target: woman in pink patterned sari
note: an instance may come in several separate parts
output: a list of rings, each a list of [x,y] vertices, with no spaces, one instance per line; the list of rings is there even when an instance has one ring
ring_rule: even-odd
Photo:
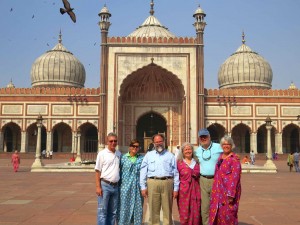
[[[223,151],[218,160],[216,167],[210,202],[210,206],[209,225],[238,225],[238,212],[239,202],[241,194],[241,185],[240,181],[241,175],[241,164],[239,159],[237,155],[232,152],[234,145],[232,138],[228,136],[222,138],[220,143]]]
[[[199,180],[200,174],[200,167],[197,159],[195,158],[194,153],[193,146],[188,143],[184,143],[182,146],[178,156],[177,167],[179,174],[180,183],[178,196],[177,200],[180,217],[180,223],[183,225],[200,225],[202,220],[201,219],[201,213],[200,206],[201,201]]]
[[[17,150],[16,150],[12,156],[11,162],[12,162],[15,173],[16,172],[18,171],[20,162],[20,157]]]

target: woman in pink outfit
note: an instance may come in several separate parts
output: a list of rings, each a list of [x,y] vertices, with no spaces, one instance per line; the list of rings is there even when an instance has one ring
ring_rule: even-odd
[[[17,150],[16,150],[12,156],[11,162],[12,162],[15,173],[16,172],[18,171],[20,162],[20,157]]]
[[[237,155],[232,152],[234,145],[232,138],[228,136],[222,138],[220,143],[223,150],[223,152],[220,156],[217,163],[215,172],[214,181],[212,189],[210,205],[209,225],[238,225],[238,212],[239,202],[241,194],[241,185],[240,181],[241,175],[241,164],[239,159]]]
[[[177,167],[179,174],[180,185],[179,186],[179,191],[177,200],[179,213],[180,217],[180,223],[183,225],[200,225],[202,220],[201,219],[201,209],[200,211],[201,200],[199,180],[200,174],[200,168],[198,160],[195,158],[194,153],[193,146],[189,143],[184,143],[182,146],[178,156]]]

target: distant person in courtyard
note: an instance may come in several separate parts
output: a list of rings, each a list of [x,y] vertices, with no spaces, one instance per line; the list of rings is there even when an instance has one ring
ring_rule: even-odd
[[[13,166],[14,172],[18,172],[19,167],[20,163],[20,157],[17,150],[15,150],[15,151],[12,155],[11,161]]]
[[[117,212],[118,203],[119,195],[119,184],[118,184],[120,177],[119,169],[121,154],[121,152],[116,149],[117,143],[117,135],[114,133],[109,133],[107,136],[107,147],[103,150],[98,153],[95,166],[96,192],[98,199],[97,225],[115,225]]]
[[[52,159],[53,157],[53,152],[52,148],[49,152],[49,158]]]
[[[249,165],[250,163],[249,159],[247,155],[246,154],[242,160],[242,164],[246,164]]]
[[[145,156],[141,165],[140,178],[141,193],[144,198],[148,198],[149,210],[149,225],[155,225],[160,224],[160,211],[162,208],[163,214],[163,224],[168,225],[173,224],[172,217],[172,213],[173,199],[177,198],[179,186],[179,177],[176,163],[175,156],[165,148],[165,139],[164,135],[160,134],[153,135],[153,141],[155,150],[148,152]]]
[[[138,153],[140,146],[139,140],[133,139],[129,145],[129,152],[121,157],[120,168],[120,201],[118,207],[118,224],[127,225],[133,224],[134,225],[141,225],[143,217],[143,198],[141,192],[139,181],[140,173],[140,167],[144,156]]]
[[[42,152],[42,158],[45,159],[46,157],[46,152],[45,148]]]
[[[178,196],[177,201],[180,218],[180,225],[198,225],[202,224],[201,213],[201,198],[199,181],[200,175],[200,166],[198,160],[195,155],[193,146],[189,143],[184,143],[181,148],[181,149],[177,158],[177,167],[179,174],[179,180],[180,180]]]
[[[295,170],[296,172],[300,172],[299,167],[299,153],[297,150],[293,155],[294,164]]]
[[[250,152],[250,158],[252,166],[253,165],[255,164],[255,154],[253,150]]]
[[[289,166],[290,173],[291,171],[292,173],[292,169],[294,165],[294,161],[293,152],[291,152],[288,154],[287,161],[287,166]]]
[[[214,179],[215,169],[216,164],[220,155],[223,151],[219,143],[212,143],[209,131],[205,128],[199,131],[198,133],[200,145],[196,151],[196,155],[199,160],[200,164],[200,179],[201,201],[201,209],[202,225],[208,225],[209,217],[209,213],[211,193],[213,183]]]
[[[216,167],[215,176],[211,196],[211,200],[209,222],[210,225],[238,225],[238,212],[239,204],[241,193],[241,164],[239,159],[236,155],[232,150],[234,147],[234,143],[231,137],[225,135],[221,140],[220,144],[221,144],[223,150],[223,154],[219,158]]]

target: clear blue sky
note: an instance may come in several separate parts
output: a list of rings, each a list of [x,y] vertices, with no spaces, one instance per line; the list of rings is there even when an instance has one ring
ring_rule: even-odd
[[[242,30],[245,34],[246,44],[253,50],[265,58],[271,65],[273,72],[273,89],[286,89],[292,81],[300,88],[300,34],[300,0],[204,0],[200,1],[192,0],[154,0],[155,15],[161,23],[177,36],[195,37],[194,20],[193,15],[199,3],[206,14],[205,45],[205,88],[218,88],[218,70],[221,65],[242,43]],[[69,0],[77,17],[77,22],[74,24],[67,15],[61,15],[58,10],[63,5],[61,0],[0,0],[0,87],[6,86],[11,78],[16,87],[31,87],[30,73],[31,67],[35,59],[56,45],[60,28],[62,30],[64,46],[70,51],[84,64],[86,71],[86,80],[85,87],[98,87],[100,79],[100,31],[97,24],[99,20],[98,14],[105,4],[112,15],[109,36],[127,36],[149,16],[150,0]]]

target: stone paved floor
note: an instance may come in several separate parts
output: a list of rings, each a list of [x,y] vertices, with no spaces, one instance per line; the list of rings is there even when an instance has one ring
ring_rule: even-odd
[[[19,172],[14,173],[9,159],[0,159],[0,225],[38,225],[42,224],[49,225],[91,225],[96,224],[96,200],[94,180],[94,173],[33,173],[29,171],[34,159],[23,159]],[[300,173],[288,172],[288,168],[285,160],[275,162],[279,170],[277,174],[242,174],[242,194],[239,212],[239,225],[289,225],[300,224]],[[174,204],[174,224],[179,224],[176,204]],[[65,162],[65,159],[56,159],[52,160],[45,160],[44,163],[58,163]],[[256,164],[263,165],[265,161],[259,160]]]

